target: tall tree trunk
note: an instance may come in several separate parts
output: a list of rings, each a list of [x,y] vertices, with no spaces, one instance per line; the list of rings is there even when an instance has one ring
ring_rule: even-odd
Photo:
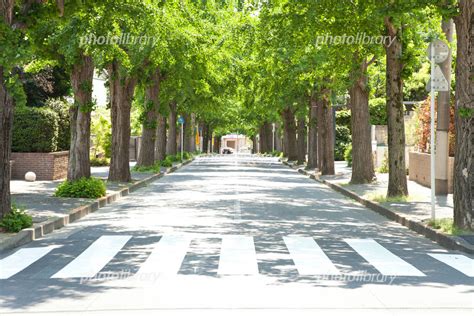
[[[387,102],[386,102],[388,121],[388,155],[389,179],[387,195],[389,197],[408,195],[405,156],[405,136],[402,73],[403,68],[402,55],[402,43],[400,39],[399,31],[393,22],[391,17],[385,17],[384,21],[387,33],[393,43],[389,46],[385,45],[386,55],[386,92]]]
[[[352,136],[352,170],[351,183],[356,184],[371,183],[375,178],[374,165],[373,161],[371,139],[370,115],[369,110],[369,92],[367,86],[368,83],[367,70],[369,64],[365,58],[360,64],[360,68],[352,74],[354,81],[352,86],[349,91],[350,97]],[[356,53],[354,57],[356,61],[359,61],[359,57]]]
[[[307,135],[306,128],[306,120],[305,116],[301,116],[298,118],[297,131],[297,160],[299,165],[303,165],[305,163],[306,159],[306,133]]]
[[[209,149],[209,126],[207,123],[203,123],[202,126],[202,133],[203,141],[202,139],[203,145],[203,153],[208,153]]]
[[[293,112],[289,107],[282,110],[282,116],[284,123],[284,130],[286,141],[285,145],[287,153],[288,161],[295,161],[298,159],[296,141],[297,143],[296,134],[296,128],[295,117]]]
[[[166,121],[167,117],[160,113],[158,113],[157,118],[156,140],[155,143],[155,161],[160,161],[166,158],[166,147],[167,143],[166,134],[167,130],[166,125]]]
[[[4,71],[4,67],[0,67],[0,122],[1,126],[0,131],[0,156],[2,164],[0,170],[0,220],[11,211],[10,183],[11,177],[10,168],[11,146],[12,137],[13,117],[14,101],[12,95],[10,95],[5,84],[5,79],[3,75]]]
[[[79,62],[73,68],[71,76],[71,80],[74,96],[74,105],[70,109],[71,135],[71,140],[69,154],[69,159],[67,179],[71,181],[77,180],[83,177],[90,178],[90,135],[91,121],[92,99],[92,87],[94,67],[92,58],[89,56],[82,55]]]
[[[474,230],[474,117],[474,85],[472,81],[474,77],[474,2],[471,0],[459,0],[460,14],[455,19],[457,38],[456,94],[456,109],[455,113],[456,139],[454,170],[454,224],[458,227],[464,229]]]
[[[334,158],[334,142],[335,138],[334,129],[334,119],[333,110],[331,105],[329,99],[330,90],[322,88],[321,92],[318,106],[320,111],[320,120],[318,119],[318,136],[318,140],[320,144],[319,150],[320,154],[320,170],[322,175],[335,175]]]
[[[273,145],[272,144],[272,124],[268,122],[264,122],[260,127],[259,133],[260,147],[260,152],[263,153],[268,153],[272,152]]]
[[[110,80],[111,124],[112,122],[112,152],[110,168],[108,180],[113,181],[127,182],[131,181],[131,177],[129,163],[129,155],[131,130],[130,125],[130,116],[132,101],[136,84],[136,79],[127,75],[121,73],[119,62],[113,61],[109,68]]]
[[[435,165],[436,166],[435,189],[436,194],[448,195],[448,185],[449,141],[449,129],[451,114],[450,116],[451,93],[450,89],[447,91],[442,91],[438,92],[437,112],[436,141],[436,151],[435,156],[436,160]],[[451,72],[452,56],[450,51],[447,59],[439,65],[444,75],[448,82],[448,86],[451,87]],[[449,43],[453,42],[453,35],[454,25],[452,19],[448,19],[441,22],[442,29]]]
[[[314,169],[318,167],[318,159],[317,136],[317,104],[316,97],[312,94],[309,100],[309,122],[308,141],[309,145],[308,152],[308,156],[307,169]]]
[[[137,166],[152,166],[155,161],[155,141],[158,117],[159,104],[160,82],[161,81],[159,69],[156,69],[151,76],[150,85],[147,86],[145,90],[145,106],[144,121],[142,124],[142,131],[141,144],[137,162]]]
[[[177,128],[176,124],[177,118],[177,105],[176,101],[172,101],[169,105],[170,111],[169,117],[168,132],[167,150],[167,154],[172,155],[176,155],[177,153]]]
[[[217,136],[214,136],[214,147],[213,152],[215,153],[219,153],[221,144],[221,138]]]
[[[257,139],[256,135],[253,135],[251,139],[252,139],[252,154],[256,154],[258,152],[257,143]]]
[[[194,128],[194,122],[193,117],[194,115],[186,113],[183,115],[184,119],[184,151],[189,152],[193,152],[194,150],[195,139]]]
[[[11,178],[10,167],[11,148],[12,134],[13,120],[14,100],[12,95],[8,92],[6,84],[6,79],[3,74],[8,71],[1,66],[0,67],[0,150],[0,157],[1,161],[0,172],[0,220],[11,211],[11,206],[10,183]],[[0,9],[2,21],[0,23],[4,23],[9,26],[12,24],[14,1],[10,0],[6,1],[0,1]]]

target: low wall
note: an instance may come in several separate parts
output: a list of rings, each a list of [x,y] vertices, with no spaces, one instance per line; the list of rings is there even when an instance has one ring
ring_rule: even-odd
[[[12,179],[23,180],[26,173],[30,171],[34,172],[36,175],[36,180],[58,180],[66,178],[67,176],[69,153],[68,151],[61,151],[63,152],[45,153],[12,153],[11,159],[14,161],[12,169]]]
[[[409,167],[409,179],[427,187],[431,187],[431,172],[430,168],[431,164],[431,159],[430,154],[414,152],[409,152],[409,159],[410,162]],[[454,158],[449,156],[448,167],[448,193],[453,193],[453,178]]]

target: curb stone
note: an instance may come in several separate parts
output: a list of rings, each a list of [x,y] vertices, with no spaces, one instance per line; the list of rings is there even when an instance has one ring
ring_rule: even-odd
[[[356,193],[339,185],[318,177],[301,168],[284,160],[279,160],[285,165],[295,170],[299,173],[328,186],[332,189],[358,202],[368,208],[384,216],[385,217],[402,225],[417,233],[422,235],[428,238],[442,246],[449,249],[462,251],[470,254],[474,254],[474,246],[468,243],[460,237],[447,235],[436,230],[423,223],[412,220],[376,202],[371,201],[360,196]]]
[[[194,158],[188,160],[168,168],[165,172],[159,174],[155,174],[131,184],[130,186],[126,187],[95,200],[88,204],[73,209],[66,215],[50,219],[40,223],[34,224],[33,227],[24,229],[17,233],[12,233],[10,237],[7,238],[0,243],[0,252],[7,251],[25,244],[42,237],[50,233],[82,218],[90,213],[92,213],[103,207],[108,205],[126,196],[140,188],[144,187],[150,183],[162,178],[164,175],[172,173],[184,166],[192,162]]]

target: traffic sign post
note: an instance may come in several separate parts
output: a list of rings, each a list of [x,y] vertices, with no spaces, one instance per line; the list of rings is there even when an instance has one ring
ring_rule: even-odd
[[[184,143],[184,123],[185,121],[183,117],[181,116],[178,117],[178,122],[181,126],[181,161],[183,161],[183,157]]]
[[[431,115],[430,130],[430,144],[431,166],[431,219],[435,220],[436,216],[435,211],[436,211],[435,196],[435,142],[435,97],[436,91],[449,91],[449,84],[438,64],[443,62],[449,57],[449,46],[441,40],[436,40],[431,42],[427,50],[427,55],[431,63],[431,76],[427,86],[427,90],[430,91],[431,99],[430,109]]]

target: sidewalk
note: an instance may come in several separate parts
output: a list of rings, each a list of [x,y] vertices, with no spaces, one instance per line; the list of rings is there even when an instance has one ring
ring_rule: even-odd
[[[335,190],[357,201],[367,207],[383,215],[388,218],[401,224],[437,242],[447,248],[460,250],[474,254],[474,245],[470,243],[474,238],[474,234],[470,234],[458,236],[449,235],[439,230],[434,229],[428,226],[428,223],[431,218],[431,189],[423,186],[413,181],[408,180],[408,185],[409,197],[407,201],[388,202],[383,200],[386,195],[388,184],[388,174],[376,174],[377,179],[374,183],[366,184],[350,184],[351,172],[351,168],[347,166],[347,163],[340,161],[335,163],[335,175],[327,176],[321,176],[318,172],[312,171],[304,170],[304,166],[298,166],[283,160],[282,162],[301,173],[326,184]],[[436,210],[435,215],[436,219],[453,218],[453,195],[449,194],[448,196],[436,196]]]
[[[383,202],[379,203],[403,214],[410,219],[418,221],[428,221],[431,217],[431,189],[423,186],[413,181],[408,180],[409,202]],[[348,167],[346,162],[335,162],[335,166],[336,176],[320,176],[321,179],[340,185],[356,193],[363,198],[371,200],[376,196],[380,196],[385,197],[387,192],[388,182],[388,174],[376,173],[376,182],[369,184],[349,184],[351,177],[351,167]],[[436,196],[436,211],[435,215],[436,219],[449,218],[453,218],[453,195],[449,194],[448,196]]]
[[[16,204],[19,208],[24,208],[28,214],[32,216],[33,220],[33,227],[23,230],[18,233],[12,233],[0,232],[0,251],[10,249],[21,245],[40,237],[64,226],[112,202],[136,189],[169,173],[173,172],[184,165],[192,161],[192,159],[181,163],[173,163],[173,167],[168,168],[162,167],[160,174],[155,174],[151,172],[132,172],[132,182],[128,183],[112,183],[106,182],[107,189],[106,197],[98,199],[74,198],[60,198],[54,197],[54,193],[57,186],[65,180],[49,181],[42,181],[30,182],[19,180],[11,180],[11,188],[12,202]],[[109,171],[109,167],[91,167],[91,175],[98,178],[107,179]],[[131,162],[130,167],[134,166],[136,162]]]

